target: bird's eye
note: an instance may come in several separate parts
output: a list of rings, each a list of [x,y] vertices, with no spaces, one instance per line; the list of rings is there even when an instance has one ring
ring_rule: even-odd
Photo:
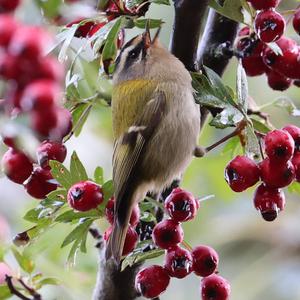
[[[135,50],[133,50],[129,52],[128,57],[132,59],[133,59],[137,58],[139,53]]]

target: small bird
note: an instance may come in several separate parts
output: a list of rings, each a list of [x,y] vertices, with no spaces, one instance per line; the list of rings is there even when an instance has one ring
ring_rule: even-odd
[[[146,196],[147,192],[160,193],[171,184],[173,180],[179,178],[192,159],[200,129],[200,107],[194,101],[191,76],[180,61],[161,45],[158,38],[159,29],[152,40],[148,27],[144,33],[133,38],[125,44],[116,60],[113,78],[112,107],[113,131],[115,139],[113,157],[113,180],[115,192],[115,214],[113,230],[106,248],[106,259],[113,257],[116,262],[120,262],[130,218],[133,207]]]

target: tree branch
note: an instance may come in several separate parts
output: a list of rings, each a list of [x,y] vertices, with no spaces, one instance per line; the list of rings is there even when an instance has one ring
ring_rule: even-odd
[[[207,8],[208,0],[173,0],[175,8],[175,17],[173,27],[173,31],[170,44],[170,51],[178,58],[183,62],[187,69],[191,71],[195,71],[198,69],[197,64],[197,52],[199,39],[201,31],[201,27]]]

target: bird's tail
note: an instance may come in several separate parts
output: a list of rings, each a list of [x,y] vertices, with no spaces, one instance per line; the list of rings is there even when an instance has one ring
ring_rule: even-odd
[[[121,199],[116,199],[115,206],[115,213],[113,229],[106,247],[106,251],[105,256],[107,260],[112,257],[113,257],[117,264],[119,264],[122,254],[129,223],[130,218],[134,204],[140,200],[137,196],[136,190],[132,188],[131,191],[127,191]]]

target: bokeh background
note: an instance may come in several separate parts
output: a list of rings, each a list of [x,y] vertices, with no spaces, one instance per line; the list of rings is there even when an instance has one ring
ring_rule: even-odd
[[[197,219],[183,225],[185,232],[185,238],[191,245],[206,244],[215,248],[220,256],[219,272],[230,281],[232,290],[232,300],[295,300],[300,299],[300,195],[286,193],[287,203],[285,211],[272,223],[265,222],[254,208],[252,200],[254,188],[241,194],[233,193],[226,184],[224,178],[224,167],[232,157],[232,153],[224,151],[222,146],[203,158],[193,160],[184,177],[182,186],[201,198],[211,194],[215,197],[201,203]],[[71,225],[57,225],[42,236],[33,246],[29,246],[27,250],[35,259],[38,270],[48,276],[57,277],[62,283],[57,287],[50,286],[42,289],[43,299],[84,300],[91,298],[97,271],[97,254],[92,237],[88,238],[88,253],[77,255],[77,263],[73,268],[66,267],[68,248],[59,249],[63,239],[71,229]],[[112,135],[110,109],[102,106],[95,106],[80,136],[67,142],[69,155],[75,149],[91,176],[96,164],[104,167],[106,180],[111,176]],[[37,201],[28,197],[21,187],[2,177],[0,181],[0,235],[6,236],[8,245],[15,234],[31,226],[30,222],[25,222],[22,218],[27,210],[36,206]],[[286,93],[273,92],[267,85],[265,75],[255,78],[249,78],[249,92],[260,107],[284,95],[289,97],[300,107],[300,88],[292,87]],[[193,274],[183,280],[173,279],[167,292],[161,296],[161,300],[193,300],[200,299],[200,279]],[[173,16],[173,7],[152,5],[147,15],[156,18],[162,18],[165,22],[161,36],[163,43],[167,46],[170,38]],[[28,23],[41,24],[45,22],[41,16],[40,12],[31,0],[25,1],[17,13],[18,17]],[[285,124],[292,123],[300,126],[299,119],[289,116],[284,108],[269,106],[262,111],[270,113],[272,123],[279,128]],[[97,77],[98,63],[86,63],[83,59],[80,68],[86,76],[85,80],[91,85],[103,84]],[[201,145],[208,145],[225,135],[224,131],[205,126],[199,141]],[[224,75],[224,81],[234,89],[237,61],[233,59]],[[294,9],[299,2],[284,0],[280,8],[281,10]],[[8,254],[5,260],[18,272],[17,266],[12,256]],[[287,34],[299,41],[299,37],[288,27]],[[82,84],[82,93],[89,94],[88,84]],[[109,225],[104,221],[98,224],[103,231]],[[162,258],[148,262],[151,263],[162,263]],[[126,34],[128,38],[136,32],[131,31]],[[79,43],[83,41],[74,41],[74,48]],[[5,151],[4,146],[0,151]]]

